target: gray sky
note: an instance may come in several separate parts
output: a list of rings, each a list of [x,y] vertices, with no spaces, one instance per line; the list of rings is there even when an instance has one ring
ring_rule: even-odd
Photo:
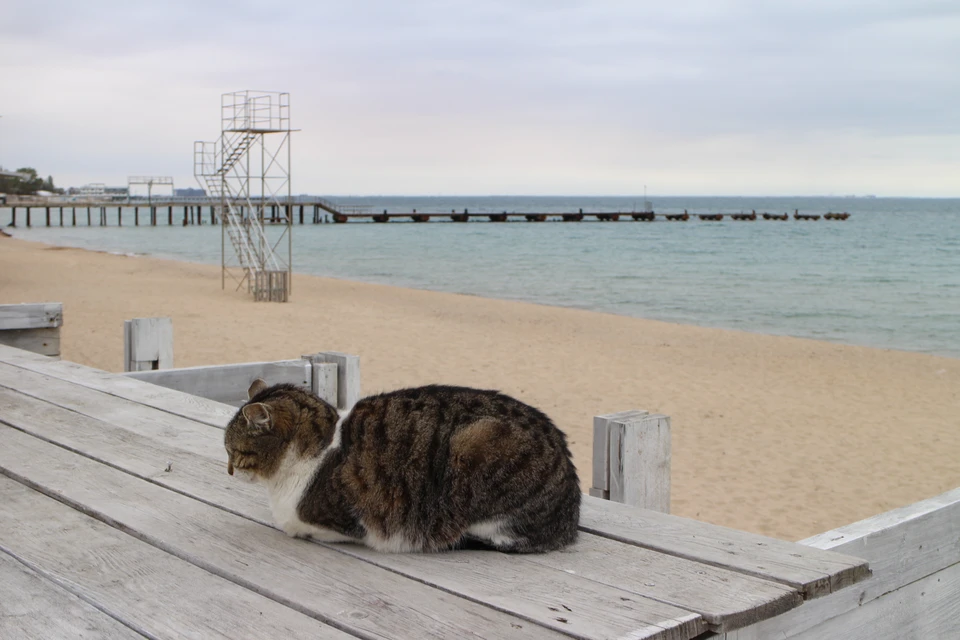
[[[0,16],[0,166],[33,166],[63,187],[95,182],[125,186],[128,174],[173,175],[177,186],[197,186],[192,175],[192,142],[218,137],[220,94],[247,88],[290,92],[292,108],[294,194],[640,194],[731,194],[848,194],[960,196],[960,3],[955,0],[676,0],[672,2],[635,0],[324,1],[278,3],[116,0],[6,0]]]

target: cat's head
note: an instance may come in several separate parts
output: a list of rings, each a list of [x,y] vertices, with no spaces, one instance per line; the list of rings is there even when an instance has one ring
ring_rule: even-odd
[[[278,464],[288,445],[283,435],[284,431],[283,425],[277,423],[278,416],[273,415],[267,402],[246,402],[227,425],[224,438],[225,447],[228,455],[228,473],[233,476],[236,469],[241,477],[249,480],[270,477]],[[252,399],[268,387],[262,379],[256,379],[248,390],[248,399]]]
[[[317,455],[330,441],[337,417],[336,410],[306,391],[292,385],[276,385],[268,387],[262,379],[256,379],[248,390],[248,402],[242,406],[226,427],[224,441],[228,457],[228,473],[232,476],[237,469],[245,479],[261,480],[271,478],[292,445],[299,455]]]

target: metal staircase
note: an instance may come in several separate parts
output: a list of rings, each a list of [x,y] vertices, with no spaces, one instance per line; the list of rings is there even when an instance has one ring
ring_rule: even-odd
[[[278,192],[285,186],[289,204],[289,94],[237,92],[224,95],[222,103],[222,132],[219,142],[196,142],[194,148],[194,175],[209,196],[219,200],[218,213],[222,224],[224,240],[228,237],[236,260],[228,259],[223,241],[223,274],[224,287],[228,274],[236,280],[238,289],[245,285],[257,300],[286,301],[289,289],[291,218],[285,216],[279,238],[270,239],[263,224],[266,207],[274,207],[274,211],[284,206]],[[283,133],[281,144],[274,150],[268,144],[264,134]],[[276,250],[285,235],[287,239],[287,261],[279,260]],[[283,162],[281,151],[287,151],[287,167]],[[258,186],[262,193],[252,195],[251,190]]]

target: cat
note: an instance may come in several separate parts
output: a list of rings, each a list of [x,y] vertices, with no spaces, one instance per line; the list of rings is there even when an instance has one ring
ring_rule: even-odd
[[[269,386],[258,378],[247,391],[249,399],[229,422],[224,435],[230,475],[236,470],[267,487],[275,523],[289,535],[327,542],[359,542],[383,552],[436,551],[477,546],[515,553],[537,553],[562,548],[576,540],[581,496],[577,474],[564,435],[543,412],[497,391],[437,385],[393,391],[363,398],[342,415],[331,405],[302,388],[286,384]]]

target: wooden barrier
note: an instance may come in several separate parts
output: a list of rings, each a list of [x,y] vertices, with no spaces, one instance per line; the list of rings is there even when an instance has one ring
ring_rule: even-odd
[[[859,640],[943,639],[960,637],[960,543],[960,488],[944,494],[803,540],[800,544],[863,558],[869,561],[873,576],[854,587],[808,603],[798,609],[736,631],[711,637],[727,640],[759,640],[769,638],[788,640],[832,639]]]
[[[60,358],[60,332],[63,316],[61,303],[37,303],[35,304],[8,304],[0,305],[0,343],[17,348],[47,356]]]
[[[247,391],[254,380],[260,378],[271,384],[288,383],[308,389],[312,388],[311,364],[301,359],[270,362],[259,362],[145,371],[126,373],[127,376],[167,388],[176,390],[238,407],[247,400]]]
[[[593,485],[589,492],[593,496],[666,513],[670,511],[670,473],[671,451],[670,424],[667,416],[635,410],[594,417],[593,460]]]
[[[163,369],[169,369],[173,367],[173,333],[172,320],[168,318],[137,318],[124,321],[124,371],[141,371]]]
[[[175,369],[151,369],[127,372],[125,376],[238,407],[247,400],[247,391],[253,381],[259,378],[270,384],[292,384],[310,391],[341,410],[352,407],[360,397],[359,357],[337,352],[323,352],[303,356],[299,359],[289,360],[192,367]]]

